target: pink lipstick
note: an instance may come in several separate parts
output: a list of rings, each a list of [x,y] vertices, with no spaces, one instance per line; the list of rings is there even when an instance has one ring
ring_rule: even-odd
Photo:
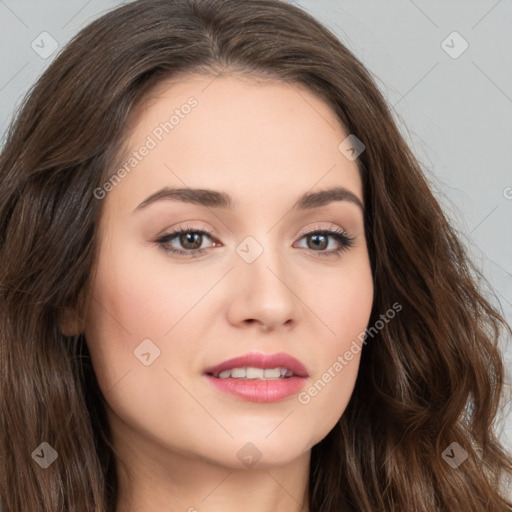
[[[296,394],[304,387],[308,374],[304,365],[295,358],[285,353],[270,354],[250,353],[245,355],[228,360],[209,368],[204,371],[205,377],[219,391],[230,394],[242,399],[257,402],[275,402]]]

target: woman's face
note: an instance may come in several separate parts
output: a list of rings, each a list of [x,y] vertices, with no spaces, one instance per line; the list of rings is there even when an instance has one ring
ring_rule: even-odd
[[[129,141],[131,152],[117,178],[94,193],[105,202],[100,228],[100,253],[92,284],[92,300],[86,316],[85,334],[101,390],[109,404],[108,414],[116,443],[162,462],[173,454],[233,468],[275,466],[302,457],[333,428],[348,404],[358,371],[360,351],[354,349],[368,323],[373,299],[373,284],[363,225],[362,186],[356,162],[338,147],[346,137],[331,109],[307,89],[281,82],[263,84],[240,78],[209,76],[166,83],[151,95],[134,121]],[[349,192],[322,198],[300,198],[339,186]],[[335,234],[322,234],[326,229],[345,233],[353,239],[351,247]],[[181,193],[153,195],[163,189],[182,189]],[[178,229],[191,230],[188,234],[166,236]],[[218,366],[236,357],[241,360]],[[199,195],[197,189],[213,191]],[[289,370],[294,376],[281,378]]]

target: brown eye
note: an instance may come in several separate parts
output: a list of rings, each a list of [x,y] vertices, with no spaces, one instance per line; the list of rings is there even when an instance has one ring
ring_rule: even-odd
[[[210,232],[200,229],[193,229],[187,226],[186,228],[181,228],[160,238],[156,242],[165,252],[187,256],[192,256],[205,253],[205,248],[201,247],[206,237],[211,239]],[[178,248],[174,247],[177,243]]]
[[[184,249],[195,250],[199,248],[202,244],[202,239],[203,235],[199,233],[195,232],[190,232],[188,233],[184,233],[179,236],[179,240],[181,245]]]
[[[324,234],[320,234],[314,233],[316,234],[308,235],[307,237],[312,243],[313,247],[308,247],[312,249],[317,249],[324,250],[327,248],[328,244],[328,236]]]
[[[336,229],[322,229],[305,233],[301,238],[307,239],[306,248],[313,252],[318,253],[319,256],[325,256],[340,255],[341,252],[349,249],[354,243],[354,238],[347,235],[345,231]],[[329,239],[334,239],[339,246],[330,250],[326,250],[329,246]]]

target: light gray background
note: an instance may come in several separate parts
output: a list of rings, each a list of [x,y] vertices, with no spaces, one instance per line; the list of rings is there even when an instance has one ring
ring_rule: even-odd
[[[330,28],[363,62],[377,79],[379,86],[391,105],[404,135],[423,164],[437,196],[458,228],[475,261],[491,282],[496,297],[489,297],[497,305],[497,299],[508,322],[512,322],[512,70],[512,0],[470,0],[462,1],[424,0],[358,1],[336,0],[295,0],[295,4],[301,6]],[[39,40],[41,32],[47,32],[59,43],[59,50],[81,28],[97,17],[123,2],[112,0],[0,0],[0,133],[2,138],[13,111],[23,95],[55,56],[58,50],[44,60],[30,45]],[[498,426],[503,440],[512,450],[512,415],[507,407],[505,421]],[[503,339],[507,363],[509,389],[512,375],[512,342],[508,339]],[[455,30],[470,46],[459,56],[453,59],[445,50],[456,52],[463,48],[463,41],[452,36],[445,40]]]

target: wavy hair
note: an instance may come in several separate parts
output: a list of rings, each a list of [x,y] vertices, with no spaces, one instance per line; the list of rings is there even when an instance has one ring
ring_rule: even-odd
[[[82,29],[62,51],[30,90],[11,124],[0,157],[0,478],[3,512],[114,512],[118,500],[116,458],[105,413],[105,401],[98,387],[84,335],[65,337],[58,323],[67,310],[83,311],[98,251],[97,230],[103,204],[93,193],[118,166],[129,117],[145,94],[164,80],[192,74],[244,73],[306,86],[332,108],[345,132],[355,134],[367,147],[357,160],[366,206],[364,221],[375,291],[370,325],[396,301],[402,306],[400,314],[375,334],[362,351],[359,373],[349,405],[331,432],[312,448],[309,489],[310,512],[411,512],[512,512],[512,504],[503,487],[512,474],[512,461],[497,437],[495,423],[505,388],[505,370],[499,344],[502,332],[512,333],[509,326],[481,289],[484,278],[466,254],[460,236],[447,220],[422,171],[421,166],[405,142],[376,83],[364,66],[329,30],[300,8],[277,0],[138,0],[118,7]],[[51,445],[60,456],[46,471],[36,465],[30,454],[44,441]],[[443,459],[443,452],[455,441],[469,456],[456,470]]]

